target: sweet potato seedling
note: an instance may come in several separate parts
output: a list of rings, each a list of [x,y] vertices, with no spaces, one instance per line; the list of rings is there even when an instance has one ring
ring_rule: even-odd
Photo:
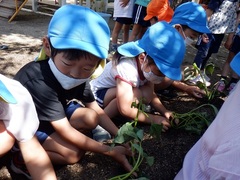
[[[218,96],[219,94],[216,87],[217,85],[217,83],[216,83],[209,88],[206,85],[206,81],[202,74],[200,69],[199,69],[195,63],[193,64],[193,68],[186,67],[184,70],[184,81],[187,81],[194,77],[198,74],[201,76],[203,82],[198,81],[196,85],[201,89],[203,89],[205,91],[206,97],[208,102],[214,99],[214,97]],[[215,67],[215,65],[211,63],[208,63],[204,69],[204,74],[208,73],[208,74],[212,75],[214,71]]]
[[[177,129],[182,129],[192,133],[199,134],[199,135],[203,133],[210,124],[211,123],[213,119],[207,112],[203,112],[199,111],[201,109],[199,108],[207,107],[207,106],[213,110],[214,116],[215,118],[216,114],[217,116],[218,110],[214,105],[210,104],[204,104],[186,113],[179,113],[173,112],[173,117],[170,122],[171,123],[171,127]]]
[[[134,173],[140,174],[139,171],[139,167],[143,162],[145,160],[149,166],[152,166],[154,162],[154,157],[150,156],[147,155],[144,151],[142,145],[143,140],[144,136],[144,131],[141,129],[137,127],[138,121],[138,116],[140,112],[144,113],[148,118],[148,115],[144,112],[145,108],[145,105],[144,105],[141,100],[139,103],[133,102],[132,104],[132,108],[137,108],[138,112],[135,118],[132,122],[128,122],[123,125],[118,131],[118,132],[115,138],[114,138],[112,146],[116,145],[117,144],[124,144],[128,143],[129,144],[134,155],[131,160],[133,168],[132,171],[121,175],[116,176],[110,179],[111,180],[120,180],[127,179],[134,175]],[[150,131],[150,135],[154,136],[159,138],[161,134],[162,130],[162,125],[155,124],[151,124]],[[148,178],[142,177],[138,177],[138,179],[146,179]],[[137,177],[132,177],[135,178]]]

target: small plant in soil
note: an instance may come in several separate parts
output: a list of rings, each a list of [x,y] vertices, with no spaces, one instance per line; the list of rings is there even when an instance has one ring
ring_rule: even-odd
[[[200,70],[197,66],[195,62],[193,65],[193,69],[192,69],[188,67],[184,69],[184,81],[187,81],[198,74],[200,75],[203,81],[203,82],[198,81],[196,85],[201,89],[203,89],[205,92],[207,101],[209,102],[215,98],[216,97],[220,95],[220,92],[217,91],[217,86],[218,84],[216,83],[209,88],[206,85],[206,81],[202,74]],[[212,75],[214,71],[215,67],[216,66],[212,63],[210,63],[206,65],[204,69],[204,74],[208,73],[208,74]]]
[[[132,171],[121,175],[116,176],[110,179],[111,180],[121,180],[126,179],[131,177],[135,179],[134,174],[137,173],[138,175],[141,174],[139,167],[144,161],[150,166],[152,166],[154,162],[154,157],[150,156],[147,155],[144,151],[142,145],[144,134],[144,133],[143,129],[139,129],[137,126],[138,122],[138,116],[140,112],[145,114],[148,118],[148,115],[144,112],[145,108],[145,105],[144,105],[141,100],[139,103],[133,102],[132,104],[132,108],[137,108],[138,110],[137,114],[133,121],[125,123],[118,131],[117,136],[114,138],[112,146],[116,145],[117,144],[129,144],[134,155],[131,158],[130,163],[131,161],[133,167]],[[162,130],[162,125],[152,123],[150,129],[150,135],[154,136],[155,137],[160,138],[160,137]],[[146,179],[148,178],[142,177],[138,177],[138,179]]]
[[[172,128],[185,130],[192,133],[200,135],[204,132],[211,123],[213,120],[213,118],[217,115],[218,111],[218,110],[214,105],[210,104],[204,104],[200,106],[194,109],[193,109],[186,113],[179,113],[173,112],[173,117],[170,121],[171,125]],[[205,111],[206,112],[201,112],[200,109],[204,107],[207,107],[212,109],[214,114],[213,115],[214,117],[211,117],[210,114]]]

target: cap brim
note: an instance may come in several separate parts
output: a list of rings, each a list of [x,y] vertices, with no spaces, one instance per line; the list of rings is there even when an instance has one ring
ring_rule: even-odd
[[[143,52],[144,52],[144,49],[140,48],[138,45],[138,41],[134,41],[136,42],[129,42],[122,45],[117,48],[117,51],[121,54],[128,57],[134,57]]]
[[[181,68],[178,68],[170,67],[164,64],[158,63],[157,64],[155,60],[155,63],[162,73],[170,79],[179,81],[180,79],[181,81],[182,77]]]
[[[186,21],[182,19],[174,18],[173,18],[171,22],[168,24],[172,25],[179,24],[186,25],[190,28],[196,31],[196,32],[203,33],[207,33],[205,34],[211,33],[210,29],[206,26],[201,26],[196,24],[192,22],[187,22],[187,19]]]
[[[147,21],[151,19],[152,18],[154,17],[151,15],[146,15],[144,18],[145,21]]]
[[[205,26],[192,25],[188,25],[190,28],[198,32],[203,33],[205,33],[208,34],[212,32],[209,30],[210,29]]]
[[[230,65],[233,71],[239,75],[240,77],[240,52],[236,55],[235,56],[231,62]]]
[[[16,100],[4,84],[0,79],[0,100],[5,102],[8,103],[12,104],[16,104],[17,102]]]

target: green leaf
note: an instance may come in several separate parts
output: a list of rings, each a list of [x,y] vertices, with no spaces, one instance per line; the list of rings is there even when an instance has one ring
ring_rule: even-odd
[[[160,139],[163,126],[162,124],[151,124],[150,129],[150,135],[157,138],[158,139]]]
[[[153,156],[149,156],[145,158],[147,163],[148,163],[149,166],[152,166],[154,163],[154,157]]]
[[[142,141],[143,140],[144,132],[142,129],[139,129],[136,133],[137,137]]]
[[[204,69],[205,71],[206,72],[207,72],[212,75],[214,71],[215,67],[216,66],[212,63],[210,63],[206,65]]]
[[[137,108],[137,103],[136,102],[132,102],[131,107],[132,108],[133,107]]]
[[[195,84],[201,89],[205,89],[205,84],[202,82],[199,81]]]
[[[114,143],[122,144],[126,142],[127,142],[133,138],[131,138],[133,133],[134,134],[135,134],[134,132],[134,128],[132,127],[132,123],[128,122],[124,124],[118,131],[117,135],[114,139]],[[135,137],[134,135],[132,136]]]
[[[139,145],[135,143],[131,145],[133,146],[131,147],[134,147],[139,153],[139,154],[143,155],[143,148]]]

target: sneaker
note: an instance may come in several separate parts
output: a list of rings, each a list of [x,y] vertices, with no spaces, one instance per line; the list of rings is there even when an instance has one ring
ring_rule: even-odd
[[[110,133],[100,126],[98,125],[93,131],[92,129],[93,139],[99,142],[101,142],[111,139],[111,137]]]
[[[226,86],[224,81],[223,80],[219,80],[221,81],[218,81],[216,87],[217,91],[222,92],[223,92]]]
[[[233,90],[236,85],[237,84],[232,82],[227,89],[229,92],[229,93]]]
[[[11,161],[11,169],[14,173],[23,175],[28,179],[32,179],[30,174],[22,158],[21,156],[20,158],[21,154],[20,152],[18,153],[14,153]]]
[[[205,85],[208,87],[212,84],[208,81],[206,80],[209,79],[210,81],[210,78],[206,75],[203,74],[203,78],[202,78],[200,74],[197,75],[197,76],[192,79],[189,80],[189,82],[195,85],[198,83],[196,82],[200,82],[204,83],[205,81]],[[204,81],[203,79],[204,78]]]
[[[210,79],[205,73],[201,73],[205,80],[209,82],[210,80]]]

